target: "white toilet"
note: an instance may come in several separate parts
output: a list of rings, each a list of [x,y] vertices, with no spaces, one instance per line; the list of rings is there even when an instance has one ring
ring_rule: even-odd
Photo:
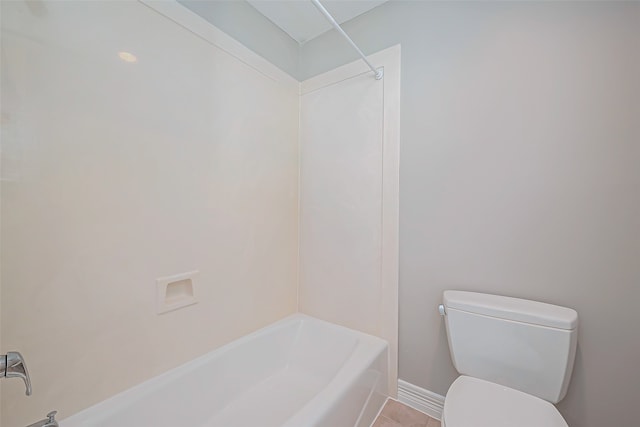
[[[571,375],[576,351],[578,316],[575,310],[563,307],[532,301],[501,296],[461,291],[445,291],[440,311],[444,316],[453,364],[461,375],[451,385],[446,395],[442,419],[442,427],[569,427],[554,405],[565,397]]]

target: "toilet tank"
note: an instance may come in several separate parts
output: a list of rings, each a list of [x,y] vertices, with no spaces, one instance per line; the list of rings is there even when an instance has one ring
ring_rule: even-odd
[[[453,363],[459,373],[493,382],[531,394],[553,403],[559,402],[566,394],[573,367],[577,342],[578,316],[576,310],[539,302],[502,296],[460,291],[445,291],[443,298],[448,339]]]

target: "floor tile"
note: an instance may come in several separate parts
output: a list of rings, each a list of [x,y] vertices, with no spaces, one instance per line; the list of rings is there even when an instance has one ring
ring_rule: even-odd
[[[384,416],[380,415],[375,421],[372,427],[403,427],[402,425]]]
[[[429,416],[392,399],[388,399],[388,400],[381,412],[381,415],[394,421],[404,427],[425,427],[430,420]]]
[[[433,418],[430,418],[428,423],[427,423],[426,427],[441,427],[441,422]]]

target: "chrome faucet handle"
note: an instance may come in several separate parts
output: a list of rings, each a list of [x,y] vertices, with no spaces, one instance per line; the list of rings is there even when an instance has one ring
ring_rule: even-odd
[[[19,352],[8,352],[6,355],[0,356],[0,376],[8,378],[20,378],[24,381],[26,389],[26,395],[29,396],[32,394],[32,390],[31,383],[24,359]]]
[[[26,427],[59,427],[59,425],[55,417],[57,413],[57,411],[52,411],[47,414],[47,418],[41,420],[29,425],[29,426]]]
[[[58,424],[55,418],[57,411],[52,411],[47,414],[47,422],[45,425],[45,427],[56,427],[59,425]]]

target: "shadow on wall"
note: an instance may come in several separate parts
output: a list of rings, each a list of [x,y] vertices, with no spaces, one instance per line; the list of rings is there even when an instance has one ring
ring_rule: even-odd
[[[584,383],[582,350],[579,339],[578,342],[573,371],[566,397],[556,405],[570,426],[579,425],[579,420],[584,419],[585,415],[576,412],[576,408],[586,408],[587,406],[585,393],[586,387]]]
[[[455,368],[452,361],[444,319],[442,316],[438,315],[440,321],[440,325],[436,349],[434,349],[434,359],[431,368],[430,377],[437,380],[435,390],[443,396],[445,396],[448,389],[451,384],[451,378],[456,379],[459,374]],[[448,369],[444,369],[444,367],[448,367]]]

